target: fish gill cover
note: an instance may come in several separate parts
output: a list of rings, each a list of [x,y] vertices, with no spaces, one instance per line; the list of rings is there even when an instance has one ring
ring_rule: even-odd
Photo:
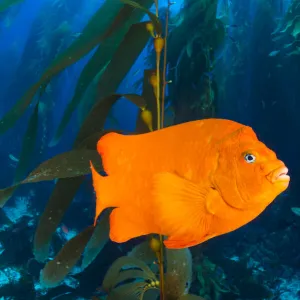
[[[129,299],[199,300],[236,299],[300,299],[300,229],[298,185],[299,171],[299,105],[300,1],[266,0],[237,1],[233,0],[182,0],[175,3],[169,0],[96,0],[92,1],[76,0],[0,0],[1,117],[0,122],[1,163],[0,218],[0,296],[4,299]],[[252,126],[264,142],[272,147],[288,166],[292,174],[291,186],[255,221],[234,232],[188,249],[165,249],[162,236],[146,236],[119,245],[110,241],[110,208],[100,216],[96,227],[92,226],[95,208],[90,166],[91,160],[98,173],[105,174],[97,147],[98,140],[107,133],[138,134],[150,132],[187,121],[216,117],[231,119]]]

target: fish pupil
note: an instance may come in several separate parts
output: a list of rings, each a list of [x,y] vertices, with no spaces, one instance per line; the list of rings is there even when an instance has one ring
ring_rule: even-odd
[[[246,161],[246,162],[251,163],[253,163],[255,160],[255,156],[251,154],[246,154],[244,157]]]

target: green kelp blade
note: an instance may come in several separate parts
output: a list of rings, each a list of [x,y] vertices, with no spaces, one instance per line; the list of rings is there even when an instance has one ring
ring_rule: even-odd
[[[75,142],[74,147],[78,147],[87,137],[92,135],[103,130],[104,124],[107,117],[112,107],[116,102],[118,100],[122,97],[124,97],[142,109],[145,107],[145,102],[144,98],[138,95],[134,94],[114,94],[103,98],[100,98],[94,106],[88,116],[85,120],[80,129]]]
[[[0,13],[8,9],[9,8],[13,5],[18,4],[24,2],[24,0],[0,0]]]
[[[23,182],[22,180],[22,184],[53,180],[59,178],[70,178],[89,174],[91,172],[90,167],[90,161],[92,161],[96,169],[102,171],[102,165],[101,158],[96,150],[82,149],[75,149],[70,151],[62,153],[42,163],[34,171],[33,170]]]
[[[167,271],[165,277],[165,294],[167,298],[174,299],[179,299],[185,292],[187,288],[187,291],[190,287],[192,279],[192,256],[190,251],[187,247],[186,249],[166,249]]]
[[[152,69],[146,69],[148,70],[144,70],[143,85],[143,89],[142,96],[145,100],[147,109],[152,113],[153,122],[152,126],[154,130],[157,130],[157,112],[156,99],[153,88],[149,81],[151,76],[156,73],[156,70]],[[149,132],[149,128],[141,118],[141,112],[139,112],[136,123],[136,132],[140,133],[144,133]]]
[[[0,134],[2,134],[12,127],[23,114],[33,100],[33,97],[41,86],[46,86],[52,78],[67,67],[76,62],[88,53],[101,42],[111,35],[114,31],[119,29],[123,25],[123,20],[128,18],[132,10],[122,4],[121,2],[113,0],[106,0],[103,4],[91,19],[83,30],[81,35],[61,54],[56,58],[43,74],[38,82],[31,86],[29,89],[3,117],[0,121]]]
[[[75,142],[75,146],[88,136],[100,130],[100,123],[95,116],[101,114],[101,118],[104,114],[106,118],[111,107],[121,96],[112,95],[118,87],[145,46],[149,38],[149,34],[146,29],[146,22],[133,24],[121,43],[100,79],[97,86],[97,101],[93,108],[85,120],[81,127]],[[133,98],[126,95],[122,95],[134,103]],[[137,103],[138,106],[142,108],[142,105]],[[101,108],[104,111],[101,113]],[[140,100],[142,97],[138,96]]]
[[[106,300],[141,300],[140,296],[142,292],[145,288],[147,284],[148,283],[142,282],[131,282],[133,283],[128,283],[117,287],[110,292],[107,297]]]
[[[53,260],[49,261],[41,272],[40,278],[40,282],[42,286],[47,288],[51,288],[55,287],[60,284],[67,275],[68,275],[79,260],[83,252],[85,247],[92,235],[94,231],[94,227],[90,226],[73,238],[66,243]]]
[[[177,299],[180,300],[205,300],[203,297],[191,294],[185,294],[187,295],[183,295],[179,298]]]
[[[126,4],[142,11],[148,15],[150,19],[154,26],[157,35],[161,36],[162,32],[162,25],[158,17],[141,4],[131,0],[121,0],[122,2]]]
[[[108,293],[113,289],[121,271],[125,268],[130,266],[132,268],[137,268],[143,271],[149,280],[155,281],[157,279],[155,275],[149,267],[142,261],[136,258],[127,256],[123,256],[115,260],[111,266],[108,270],[103,280],[102,287],[104,291]]]
[[[49,181],[54,180],[60,178],[70,178],[85,175],[90,173],[90,167],[89,162],[92,161],[95,167],[98,171],[102,171],[102,165],[101,158],[96,150],[84,149],[75,149],[58,155],[42,163],[36,168],[22,181],[17,183],[12,186],[0,190],[0,207],[3,207],[10,198],[14,192],[20,185],[30,183],[35,183],[43,181]],[[86,140],[92,145],[91,138]],[[103,133],[98,133],[97,136],[100,138]],[[94,138],[92,139],[96,139],[96,134]]]
[[[74,98],[78,98],[80,100],[77,107],[77,116],[78,122],[81,126],[82,125],[85,119],[91,110],[95,103],[94,104],[96,97],[96,89],[97,83],[105,70],[110,61],[110,59],[105,66],[98,72],[96,76],[92,79],[87,88],[84,87],[84,83],[83,82],[83,87],[84,91],[80,92],[75,92],[72,100],[70,102],[75,101]],[[57,143],[58,139],[59,138],[55,137],[52,143]],[[95,57],[92,57],[86,66],[91,62],[93,62],[94,58]],[[100,45],[98,49],[95,53],[96,54],[102,53],[99,51]],[[103,55],[100,56],[99,59],[103,58]],[[90,76],[90,73],[88,73],[87,76]],[[103,48],[105,44],[101,47]],[[81,93],[83,94],[81,98]],[[78,80],[77,85],[79,82]]]
[[[127,256],[136,258],[144,262],[148,265],[153,264],[153,262],[157,260],[157,258],[155,252],[151,249],[149,240],[146,240],[133,248],[130,252],[127,253]]]
[[[88,100],[85,102],[95,102],[95,97],[93,98],[92,92],[93,86],[88,87],[93,82],[95,77],[97,76],[98,81],[106,69],[118,47],[131,26],[141,20],[145,13],[143,10],[135,9],[132,7],[125,6],[123,10],[127,9],[130,14],[128,12],[128,19],[124,18],[122,27],[108,38],[105,42],[100,45],[92,57],[88,62],[82,71],[76,86],[74,95],[66,109],[63,116],[51,145],[55,145],[62,136],[63,132],[71,118],[73,112],[83,100]],[[141,4],[146,8],[150,8],[153,4],[153,0],[140,0]],[[89,87],[90,99],[84,99],[84,94]],[[113,71],[117,72],[120,71],[116,69]],[[112,92],[116,90],[115,88]]]
[[[77,176],[79,177],[59,179],[56,184],[51,196],[43,213],[40,218],[35,234],[34,239],[34,244],[33,246],[35,258],[40,262],[44,262],[47,258],[49,254],[49,250],[51,238],[56,229],[58,225],[61,221],[66,211],[70,205],[78,190],[84,179],[84,176]]]
[[[85,249],[83,256],[82,264],[81,266],[82,270],[86,268],[97,256],[102,250],[108,241],[109,239],[109,219],[111,211],[111,209],[107,209],[103,214],[97,224],[94,232]]]
[[[37,135],[38,131],[39,113],[39,101],[38,101],[30,118],[26,132],[23,139],[22,146],[21,154],[19,160],[16,170],[14,179],[14,183],[17,183],[24,179],[28,171],[28,169],[32,161],[32,158],[36,143]]]

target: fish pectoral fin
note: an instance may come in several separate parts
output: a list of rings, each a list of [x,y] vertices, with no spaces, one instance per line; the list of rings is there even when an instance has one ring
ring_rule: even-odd
[[[110,216],[110,239],[115,242],[120,243],[126,242],[131,239],[134,238],[145,235],[150,233],[143,225],[141,222],[139,222],[137,214],[133,216],[133,212],[123,208],[115,208],[112,212]]]
[[[153,207],[155,218],[161,229],[161,234],[169,236],[180,236],[189,241],[197,241],[207,234],[209,230],[213,215],[212,216],[206,207],[206,199],[209,192],[209,188],[204,188],[184,178],[172,173],[165,172],[163,173],[159,173],[154,176],[153,193]]]
[[[179,249],[191,247],[199,244],[200,243],[199,241],[191,240],[185,240],[185,238],[183,237],[171,236],[166,240],[164,240],[164,245],[169,249]]]

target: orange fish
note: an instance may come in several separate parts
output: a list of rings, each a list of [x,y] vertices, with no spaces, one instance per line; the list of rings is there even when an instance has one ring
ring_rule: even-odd
[[[193,246],[219,235],[230,232],[246,224],[255,218],[281,193],[288,188],[290,178],[287,174],[288,170],[282,161],[278,160],[275,153],[258,140],[253,130],[249,127],[232,121],[219,119],[208,119],[189,122],[140,135],[123,135],[115,133],[106,134],[98,142],[97,149],[102,157],[104,169],[108,176],[100,176],[91,164],[93,183],[96,194],[96,210],[95,223],[100,213],[106,208],[115,207],[110,216],[110,240],[121,243],[139,236],[155,233],[169,237],[164,241],[165,247],[178,249]]]

